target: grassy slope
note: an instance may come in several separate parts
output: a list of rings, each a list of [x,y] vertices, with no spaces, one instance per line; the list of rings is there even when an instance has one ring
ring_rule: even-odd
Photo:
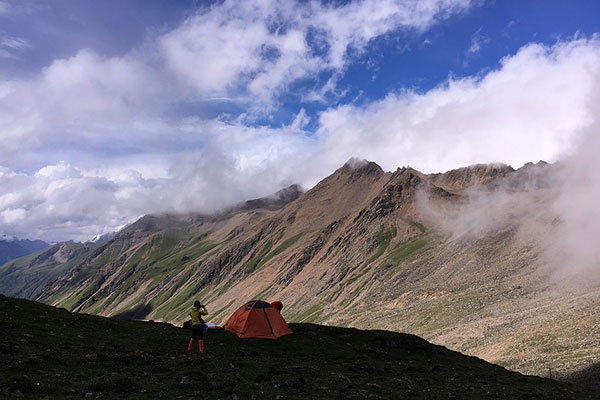
[[[132,317],[143,318],[145,313],[158,309],[157,318],[176,318],[187,306],[181,305],[188,302],[196,288],[192,287],[179,291],[190,275],[178,276],[171,289],[164,292],[148,304],[145,297],[148,292],[156,289],[161,282],[172,279],[187,268],[196,263],[203,256],[219,245],[204,241],[205,235],[199,235],[184,228],[173,228],[160,232],[144,245],[140,246],[126,262],[121,271],[121,276],[126,277],[111,294],[94,303],[88,300],[100,287],[102,280],[97,283],[89,282],[82,286],[71,285],[72,289],[66,291],[48,294],[41,299],[49,303],[55,303],[68,309],[73,309],[75,305],[83,302],[82,308],[86,312],[99,313],[105,305],[119,304],[127,298],[129,292],[134,292],[144,281],[149,283],[139,295],[122,310],[117,309],[117,313],[130,313]],[[107,244],[99,256],[86,264],[80,273],[75,276],[78,283],[82,282],[104,266],[112,262],[119,262],[128,247],[122,242],[114,241]],[[141,315],[133,315],[137,311]]]
[[[0,352],[3,361],[0,365],[0,398],[23,396],[27,398],[153,398],[259,398],[328,398],[495,399],[595,399],[598,393],[547,379],[522,375],[427,342],[415,336],[382,331],[369,331],[302,324],[291,324],[295,334],[283,337],[276,341],[239,339],[234,335],[224,331],[211,332],[206,338],[206,354],[186,351],[189,332],[166,324],[110,319],[68,312],[37,303],[0,296]]]
[[[35,253],[10,261],[0,266],[0,293],[10,296],[25,298],[33,298],[39,294],[46,285],[52,282],[59,276],[72,268],[98,246],[94,244],[62,243],[39,251]],[[53,256],[58,246],[62,246],[69,257],[68,261],[64,263],[57,262]]]

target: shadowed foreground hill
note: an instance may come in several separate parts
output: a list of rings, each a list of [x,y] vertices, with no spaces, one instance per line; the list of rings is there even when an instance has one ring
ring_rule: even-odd
[[[316,398],[379,399],[385,398],[462,399],[594,399],[598,394],[582,388],[542,378],[522,375],[430,343],[416,336],[382,331],[365,331],[308,324],[291,324],[296,334],[285,336],[277,341],[242,339],[224,331],[211,332],[206,340],[206,354],[187,353],[188,331],[166,324],[113,319],[74,313],[26,300],[13,299],[0,296],[0,398],[171,398],[270,399]]]

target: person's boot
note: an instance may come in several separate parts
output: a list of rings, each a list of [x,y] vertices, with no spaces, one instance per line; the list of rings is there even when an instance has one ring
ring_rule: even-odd
[[[203,340],[199,340],[198,342],[199,346],[199,352],[202,353],[204,352],[204,342]]]
[[[191,351],[193,348],[194,339],[192,337],[189,342],[188,349],[188,351]]]

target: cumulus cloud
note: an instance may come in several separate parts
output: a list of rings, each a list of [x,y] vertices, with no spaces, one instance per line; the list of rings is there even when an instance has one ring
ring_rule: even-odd
[[[169,144],[173,121],[169,119],[179,105],[217,98],[236,100],[244,97],[251,111],[270,109],[283,89],[299,79],[311,79],[320,71],[343,70],[349,61],[345,55],[350,48],[360,50],[373,38],[399,28],[424,29],[437,21],[469,7],[469,0],[385,1],[362,0],[338,6],[324,5],[318,2],[279,2],[273,1],[222,2],[191,16],[175,29],[151,40],[145,46],[118,57],[105,57],[90,49],[82,49],[70,58],[55,60],[34,79],[0,82],[0,120],[4,145],[0,150],[0,164],[15,163],[9,157],[16,151],[35,150],[60,141],[64,146],[81,147],[81,143],[92,149],[107,149],[119,142],[121,148],[145,149]],[[4,37],[0,45],[11,49],[24,48],[30,44],[23,39]],[[329,80],[322,88],[327,91],[334,91],[335,80]],[[0,49],[0,55],[11,56],[11,51]]]
[[[577,131],[590,124],[596,117],[590,109],[588,102],[600,72],[600,38],[593,37],[557,43],[551,47],[533,43],[524,47],[516,54],[503,58],[499,68],[482,76],[450,79],[445,84],[425,93],[406,91],[391,94],[385,99],[370,103],[365,107],[345,105],[323,112],[320,117],[319,135],[324,143],[320,149],[322,159],[337,165],[354,155],[377,161],[386,169],[393,169],[400,165],[409,165],[425,172],[438,172],[477,163],[502,162],[518,167],[532,160],[556,160],[571,147]]]
[[[480,77],[449,80],[446,84],[425,93],[401,92],[362,107],[346,105],[321,113],[317,134],[312,135],[302,130],[307,122],[306,114],[300,111],[291,125],[280,128],[250,127],[240,122],[188,119],[170,127],[180,140],[202,138],[202,147],[159,153],[152,158],[147,156],[116,158],[113,165],[102,168],[85,168],[63,163],[42,168],[33,175],[21,174],[7,168],[2,169],[2,188],[12,188],[0,198],[1,227],[7,234],[16,235],[34,227],[41,238],[83,238],[115,228],[144,213],[169,210],[188,211],[194,210],[213,211],[224,205],[267,194],[294,182],[309,187],[354,155],[377,161],[387,170],[408,164],[426,172],[442,171],[478,162],[504,161],[515,166],[537,159],[555,160],[578,139],[578,132],[592,125],[596,115],[590,107],[593,90],[591,83],[597,80],[600,63],[600,45],[597,37],[558,43],[550,47],[534,44],[524,47],[515,55],[505,58],[498,69]],[[95,109],[82,109],[81,114],[93,120]]]
[[[4,170],[0,179],[2,187],[12,187],[11,192],[0,195],[0,225],[3,231],[10,235],[35,237],[51,241],[56,240],[88,240],[91,232],[109,232],[129,222],[136,217],[138,212],[158,207],[162,199],[152,192],[157,183],[142,178],[134,173],[127,179],[122,176],[106,177],[89,175],[84,171],[65,162],[61,162],[55,165],[45,167],[32,175],[23,174]]]
[[[600,197],[600,176],[595,168],[597,161],[597,153],[600,148],[600,121],[594,119],[593,123],[577,132],[577,140],[576,145],[572,150],[561,162],[561,167],[556,181],[557,185],[558,196],[552,204],[551,210],[558,216],[547,236],[547,250],[545,254],[547,263],[557,271],[558,277],[570,277],[580,275],[589,276],[590,271],[596,271],[596,277],[600,277],[600,249],[597,244],[597,239],[600,235],[600,210],[597,205]],[[598,115],[600,98],[598,90],[600,82],[594,82],[594,94],[589,101],[589,105],[594,115]]]
[[[16,151],[30,151],[60,142],[63,147],[73,146],[92,147],[127,139],[133,142],[137,140],[152,140],[153,132],[146,129],[142,137],[132,137],[137,123],[144,120],[147,125],[152,119],[152,113],[158,110],[158,104],[162,104],[160,97],[170,92],[141,60],[122,58],[106,59],[89,50],[82,50],[69,59],[57,60],[43,70],[38,78],[30,81],[0,81],[0,124],[2,128],[3,145],[0,149],[0,159],[5,165]]]
[[[297,168],[318,148],[318,138],[304,131],[310,119],[302,108],[290,125],[276,129],[243,125],[276,105],[278,96],[297,80],[310,79],[324,71],[332,75],[325,82],[312,85],[320,97],[336,92],[336,82],[352,60],[351,54],[361,53],[372,39],[398,29],[425,30],[430,26],[470,7],[470,0],[387,1],[363,0],[334,5],[318,2],[224,1],[201,9],[170,31],[149,38],[143,46],[119,56],[107,57],[92,49],[82,49],[70,57],[53,61],[33,78],[0,81],[0,121],[1,131],[0,164],[3,168],[0,216],[0,230],[19,235],[34,236],[50,240],[77,238],[115,228],[137,215],[166,209],[207,210],[279,189],[282,184],[311,180],[324,172],[315,165],[298,176]],[[202,114],[203,102],[215,100],[245,102],[246,114],[232,119],[224,115],[210,121],[188,116],[179,109],[194,108],[192,115]],[[0,56],[8,57],[31,46],[26,39],[5,36],[0,41]],[[10,12],[8,4],[0,1],[0,12]],[[180,193],[165,199],[164,193]]]
[[[296,81],[329,70],[331,77],[304,96],[322,99],[329,93],[336,93],[336,77],[342,76],[355,54],[361,52],[375,38],[397,29],[422,30],[471,6],[468,0],[432,0],[428,1],[360,1],[337,5],[308,2],[295,3],[270,1],[220,2],[191,16],[177,28],[149,41],[145,46],[118,57],[105,57],[91,49],[82,49],[69,58],[54,61],[31,80],[0,81],[0,133],[3,143],[0,150],[0,233],[50,240],[78,239],[113,230],[146,213],[164,211],[212,211],[232,203],[269,194],[293,182],[308,188],[354,156],[376,161],[389,170],[407,164],[430,173],[480,162],[502,161],[516,166],[534,159],[556,160],[571,144],[575,132],[588,126],[595,117],[587,102],[598,75],[600,47],[598,37],[567,40],[551,46],[532,44],[503,59],[498,69],[477,77],[453,78],[424,94],[405,89],[364,105],[344,105],[324,111],[317,120],[310,120],[305,109],[299,109],[291,124],[277,128],[245,124],[253,115],[201,119],[178,110],[208,99],[250,99],[259,112],[276,104],[277,96]],[[305,131],[309,123],[318,125],[316,133]]]
[[[311,152],[311,139],[298,132],[296,127],[286,127],[281,130],[254,128],[214,121],[187,121],[186,127],[187,133],[200,132],[208,139],[201,151],[185,151],[138,159],[127,157],[105,167],[84,168],[62,161],[42,168],[33,174],[19,173],[8,168],[0,168],[0,186],[4,189],[0,196],[0,231],[9,236],[41,238],[50,241],[74,239],[84,241],[96,234],[113,231],[145,214],[159,212],[186,212],[191,211],[214,212],[243,200],[264,196],[294,182],[295,170],[307,154]]]
[[[471,0],[388,1],[362,0],[336,6],[322,4],[318,2],[281,2],[269,0],[240,2],[226,1],[186,20],[181,26],[160,38],[159,42],[167,65],[174,74],[201,92],[221,96],[237,91],[261,100],[262,106],[269,106],[281,91],[294,82],[303,78],[310,78],[321,71],[341,71],[347,66],[349,49],[360,53],[372,39],[399,28],[423,30],[440,20],[470,7]]]

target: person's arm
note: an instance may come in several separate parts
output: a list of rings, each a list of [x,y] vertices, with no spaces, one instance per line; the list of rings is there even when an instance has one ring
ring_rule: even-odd
[[[208,313],[207,309],[205,308],[207,307],[202,305],[200,309],[199,310],[200,314],[203,315],[207,315]]]

